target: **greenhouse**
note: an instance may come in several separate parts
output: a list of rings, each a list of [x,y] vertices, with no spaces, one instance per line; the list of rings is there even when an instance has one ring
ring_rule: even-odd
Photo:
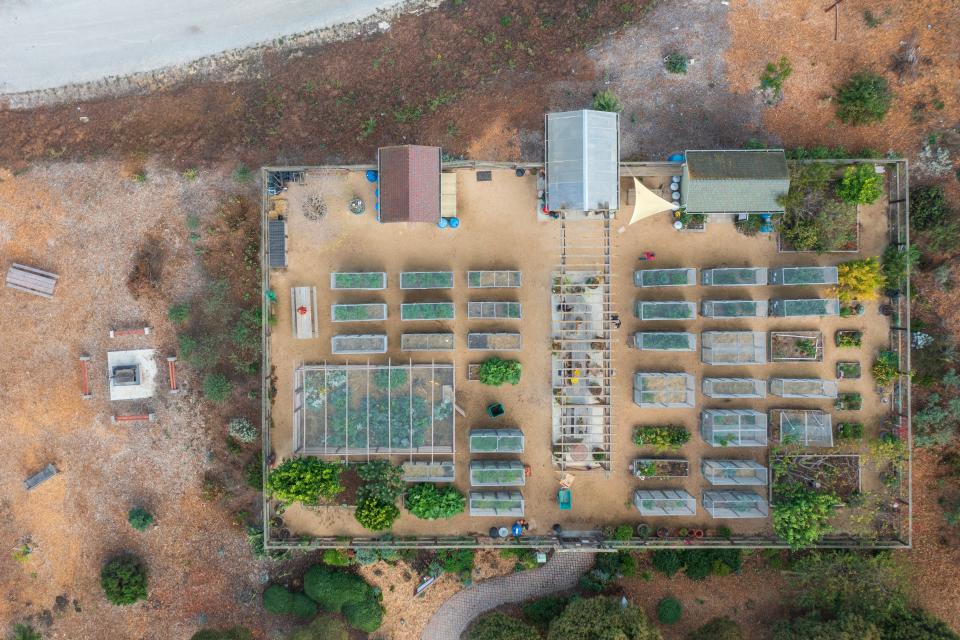
[[[443,289],[448,289],[453,288],[454,284],[453,272],[443,271],[435,272],[401,272],[400,277],[401,289],[408,290]]]
[[[642,320],[679,320],[692,319],[696,317],[696,306],[694,302],[680,301],[636,301],[635,312],[637,317]]]
[[[696,270],[693,268],[675,268],[673,269],[660,269],[638,270],[634,272],[634,282],[636,287],[657,287],[688,286],[696,284]]]
[[[781,317],[810,317],[837,316],[839,312],[839,300],[835,298],[828,299],[776,299],[771,301],[771,315]]]
[[[387,305],[380,303],[374,303],[370,304],[333,304],[331,307],[331,316],[333,322],[353,322],[382,321],[387,318]]]
[[[720,486],[730,485],[751,486],[766,486],[768,482],[768,469],[762,465],[752,460],[702,460],[701,467],[703,476],[711,485]]]
[[[634,504],[642,516],[692,516],[696,514],[696,500],[685,490],[643,490],[637,489],[634,494]]]
[[[474,429],[470,431],[469,449],[471,453],[522,453],[524,449],[524,433],[519,429]]]
[[[694,351],[696,348],[696,338],[695,334],[687,332],[636,332],[634,335],[634,344],[637,349],[645,351]]]
[[[771,378],[770,383],[770,393],[783,398],[812,398],[835,399],[839,393],[836,381],[826,380],[815,378]]]
[[[331,349],[333,354],[342,355],[371,354],[378,354],[387,352],[388,341],[386,334],[342,334],[331,337]]]
[[[766,382],[760,379],[746,378],[704,378],[702,382],[702,392],[707,396],[713,398],[765,398],[767,394]]]
[[[768,302],[764,300],[704,300],[702,304],[702,312],[704,317],[711,318],[763,318],[768,317]]]
[[[409,352],[426,351],[453,351],[455,347],[454,333],[405,333],[401,335],[401,350]]]
[[[770,273],[770,284],[775,285],[836,285],[838,281],[838,268],[833,266],[816,267],[784,267],[772,269]]]
[[[806,447],[833,447],[832,415],[819,410],[781,410],[779,416],[780,443],[796,443]]]
[[[522,517],[524,513],[524,500],[520,491],[470,491],[469,496],[469,515],[474,516]]]
[[[420,320],[441,320],[454,319],[455,313],[454,303],[450,302],[430,302],[426,303],[404,303],[400,305],[401,313],[401,320],[405,321]]]
[[[487,460],[472,460],[470,464],[470,482],[472,486],[491,487],[514,486],[523,486],[525,482],[525,472],[523,463],[519,461]]]
[[[764,267],[750,267],[746,268],[716,268],[703,270],[701,274],[703,286],[762,286],[768,284],[768,270]]]
[[[402,464],[403,474],[402,478],[404,482],[419,483],[439,483],[454,482],[455,478],[455,465],[453,461],[407,461]]]
[[[766,518],[769,514],[769,506],[767,500],[760,495],[747,491],[708,491],[703,491],[702,498],[703,506],[713,518],[721,519]]]
[[[293,451],[299,455],[336,456],[345,460],[364,459],[374,456],[409,455],[409,460],[450,460],[454,451],[455,437],[454,387],[455,373],[452,364],[386,364],[329,365],[302,365],[295,370],[294,419]]]
[[[521,303],[517,302],[481,302],[468,302],[468,319],[520,319],[522,315]]]
[[[468,288],[519,288],[522,283],[522,273],[519,271],[507,271],[467,271]]]
[[[495,333],[490,333],[470,332],[467,336],[467,345],[469,350],[512,351],[516,351],[522,349],[522,337],[520,333],[501,332]]]
[[[387,284],[387,275],[383,272],[332,272],[330,279],[330,287],[334,290],[382,290],[386,288]]]
[[[710,331],[701,333],[701,359],[704,364],[719,365],[736,365],[763,364],[767,363],[766,335],[762,332],[740,331]]]
[[[636,372],[634,380],[634,399],[636,404],[643,408],[689,408],[695,405],[695,381],[692,375],[685,373],[666,373]]]
[[[718,409],[706,409],[701,414],[701,434],[704,440],[711,446],[731,447],[747,447],[768,446],[768,418],[766,413],[753,410],[739,409],[732,410]]]

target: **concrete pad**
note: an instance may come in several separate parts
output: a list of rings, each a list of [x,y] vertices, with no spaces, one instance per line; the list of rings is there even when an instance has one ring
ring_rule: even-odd
[[[138,349],[140,350],[113,351],[107,352],[107,374],[109,382],[110,400],[126,400],[148,398],[154,395],[158,367],[155,361],[155,349]],[[133,385],[114,385],[111,374],[115,367],[134,365],[139,366],[139,384]]]

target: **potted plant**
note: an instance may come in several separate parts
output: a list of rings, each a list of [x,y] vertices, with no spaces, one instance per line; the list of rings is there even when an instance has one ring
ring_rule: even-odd
[[[704,537],[704,530],[702,529],[694,529],[692,532],[694,538],[699,539]]]
[[[665,527],[660,527],[659,529],[658,527],[656,534],[658,538],[665,538],[669,537],[669,530]]]
[[[650,526],[645,523],[639,523],[636,528],[636,532],[638,537],[644,539],[648,538],[650,535]]]
[[[678,532],[678,536],[682,538],[686,538],[687,537],[689,533],[689,529],[685,527],[681,527]]]

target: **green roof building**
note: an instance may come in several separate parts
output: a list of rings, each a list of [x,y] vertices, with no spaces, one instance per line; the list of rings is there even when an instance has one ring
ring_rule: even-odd
[[[790,180],[784,150],[765,149],[761,150],[723,150],[719,151],[699,150],[686,151],[681,184],[681,204],[688,213],[718,214],[761,213],[781,213],[785,210],[778,200],[788,192]]]

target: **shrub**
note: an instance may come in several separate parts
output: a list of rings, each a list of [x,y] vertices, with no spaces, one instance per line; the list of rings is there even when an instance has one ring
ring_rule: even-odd
[[[683,568],[683,563],[679,551],[672,549],[658,549],[652,552],[651,558],[652,566],[657,570],[669,577],[671,577]]]
[[[689,441],[691,436],[684,426],[677,425],[667,425],[663,426],[641,426],[636,428],[634,435],[634,442],[639,446],[655,446],[658,450],[671,449],[678,449]]]
[[[888,385],[895,380],[899,373],[899,357],[896,352],[884,350],[880,352],[879,356],[875,361],[871,370],[875,381],[879,386],[884,387]]]
[[[128,511],[128,521],[131,526],[138,531],[143,532],[153,523],[153,516],[147,511],[141,507],[134,507]]]
[[[101,571],[101,585],[108,600],[114,605],[125,605],[132,604],[147,597],[147,571],[140,559],[132,555],[125,554],[116,557],[108,561]]]
[[[520,572],[536,568],[538,564],[536,552],[531,549],[505,548],[500,551],[500,556],[505,559],[514,558],[516,561],[514,567],[514,572]]]
[[[903,250],[895,244],[891,244],[884,252],[881,261],[885,285],[889,291],[904,291],[908,269],[912,270],[918,265],[920,258],[920,251],[916,246],[910,245]]]
[[[570,601],[568,597],[555,595],[553,596],[546,596],[524,603],[521,608],[524,617],[532,623],[541,627],[546,627],[551,621],[559,616]]]
[[[870,72],[860,72],[852,76],[845,84],[838,88],[835,99],[837,104],[836,113],[838,118],[846,124],[857,125],[883,120],[890,107],[893,98],[893,94],[886,79]]]
[[[664,58],[665,69],[670,73],[677,74],[686,74],[688,70],[689,59],[686,55],[678,53],[671,53]]]
[[[839,423],[837,426],[837,438],[841,440],[860,440],[863,436],[863,423]]]
[[[610,537],[614,540],[621,541],[627,541],[633,538],[633,525],[626,523],[618,526],[614,529]]]
[[[197,632],[192,636],[190,640],[253,640],[253,635],[248,629],[241,627],[235,627],[228,629],[204,629]]]
[[[331,616],[321,615],[314,619],[308,626],[294,631],[288,640],[349,640],[350,633],[345,624],[340,620]]]
[[[294,594],[278,584],[272,584],[262,593],[262,600],[264,608],[267,612],[280,615],[287,615],[292,613],[293,609],[293,598]]]
[[[903,571],[890,553],[869,554],[854,552],[827,552],[808,553],[796,560],[790,574],[792,584],[796,587],[797,603],[800,607],[832,616],[851,614],[863,615],[870,620],[879,620],[891,613],[905,609],[908,603],[906,592],[907,581]]]
[[[306,505],[315,505],[321,499],[332,500],[344,490],[340,477],[342,469],[342,464],[323,462],[315,458],[294,458],[285,461],[270,473],[267,480],[267,489],[274,498],[287,503],[300,502]]]
[[[680,556],[684,566],[684,572],[691,580],[702,580],[711,575],[728,575],[739,571],[742,567],[742,552],[738,549],[689,549],[680,551]]]
[[[656,608],[657,618],[663,624],[671,625],[677,623],[680,619],[682,615],[682,605],[675,597],[667,596],[659,601]]]
[[[221,373],[212,373],[205,376],[202,383],[203,393],[206,398],[212,402],[221,403],[225,402],[230,396],[233,390],[233,384],[226,376]]]
[[[181,325],[189,318],[190,306],[184,303],[178,303],[170,306],[168,310],[168,317],[172,324],[177,325]]]
[[[482,384],[494,386],[499,386],[505,383],[515,385],[519,383],[521,375],[521,366],[518,361],[508,360],[504,360],[498,357],[492,357],[481,363],[479,370],[479,378]]]
[[[608,112],[621,112],[623,107],[616,95],[612,91],[604,90],[594,94],[592,107],[594,110]]]
[[[258,451],[248,462],[244,467],[244,476],[246,483],[249,487],[258,491],[263,491],[262,452]]]
[[[909,195],[910,203],[910,226],[915,230],[921,231],[938,227],[945,222],[948,212],[946,197],[942,186],[917,186],[910,189]]]
[[[870,204],[878,200],[883,195],[883,174],[878,174],[872,164],[858,164],[847,167],[837,187],[837,195],[844,201],[851,204]]]
[[[440,564],[445,572],[458,575],[470,574],[474,567],[475,555],[475,551],[471,549],[440,549],[437,554],[437,560]]]
[[[399,508],[393,503],[385,502],[375,497],[368,496],[358,500],[355,512],[355,518],[364,527],[373,531],[381,531],[390,529],[400,514]]]
[[[625,550],[621,550],[615,553],[602,553],[596,554],[594,567],[580,578],[579,584],[582,589],[596,593],[602,592],[614,581],[622,577],[628,577],[635,574],[637,565],[636,560],[630,552]]]
[[[465,497],[453,486],[438,487],[432,484],[416,484],[406,492],[406,508],[417,518],[430,520],[437,519],[449,518],[462,513],[465,509]]]
[[[233,173],[233,180],[238,183],[242,184],[246,183],[250,181],[252,177],[252,171],[247,167],[241,163]]]
[[[384,611],[382,605],[374,599],[369,598],[355,602],[350,602],[344,605],[342,612],[348,623],[352,626],[366,633],[371,633],[377,630],[381,626]]]
[[[323,563],[330,566],[348,566],[353,563],[350,556],[346,551],[338,549],[325,549],[321,558]]]
[[[358,475],[363,482],[357,493],[360,498],[374,498],[382,502],[391,504],[395,502],[404,489],[402,466],[394,465],[389,460],[377,460],[360,465],[357,469]]]
[[[841,302],[848,303],[855,299],[864,300],[875,300],[879,291],[885,284],[885,280],[881,271],[880,264],[876,257],[868,258],[841,263],[838,267],[838,282],[837,295]]]
[[[738,623],[725,616],[712,619],[705,624],[686,636],[686,640],[743,640],[743,633]]]
[[[774,488],[773,522],[775,534],[789,544],[792,548],[797,549],[812,545],[819,541],[823,535],[831,530],[827,522],[839,500],[833,494],[819,493],[797,483],[782,483]]]
[[[397,551],[392,549],[378,548],[359,548],[354,551],[354,563],[361,565],[368,565],[373,564],[381,560],[388,562],[394,562],[399,557]]]
[[[9,636],[9,640],[42,640],[40,633],[35,631],[31,625],[27,623],[19,623],[13,626],[13,632],[11,636]]]
[[[480,617],[469,629],[465,635],[465,640],[528,640],[539,637],[538,631],[525,622],[499,612],[495,612]]]
[[[547,640],[595,640],[601,638],[607,638],[621,640],[660,640],[661,636],[655,627],[651,625],[642,611],[634,605],[621,606],[620,598],[600,597],[574,599],[550,625]]]
[[[250,420],[245,417],[233,417],[228,424],[228,432],[230,436],[239,441],[245,443],[250,443],[256,440],[257,434],[257,429]]]
[[[304,575],[304,592],[323,609],[330,612],[339,613],[346,604],[358,602],[369,599],[374,599],[372,588],[359,576],[342,570],[326,568],[320,565],[313,565]]]
[[[783,83],[792,74],[792,65],[786,57],[782,57],[775,63],[768,63],[760,77],[760,88],[765,91],[769,91],[772,96],[772,102],[778,101],[783,96]]]

